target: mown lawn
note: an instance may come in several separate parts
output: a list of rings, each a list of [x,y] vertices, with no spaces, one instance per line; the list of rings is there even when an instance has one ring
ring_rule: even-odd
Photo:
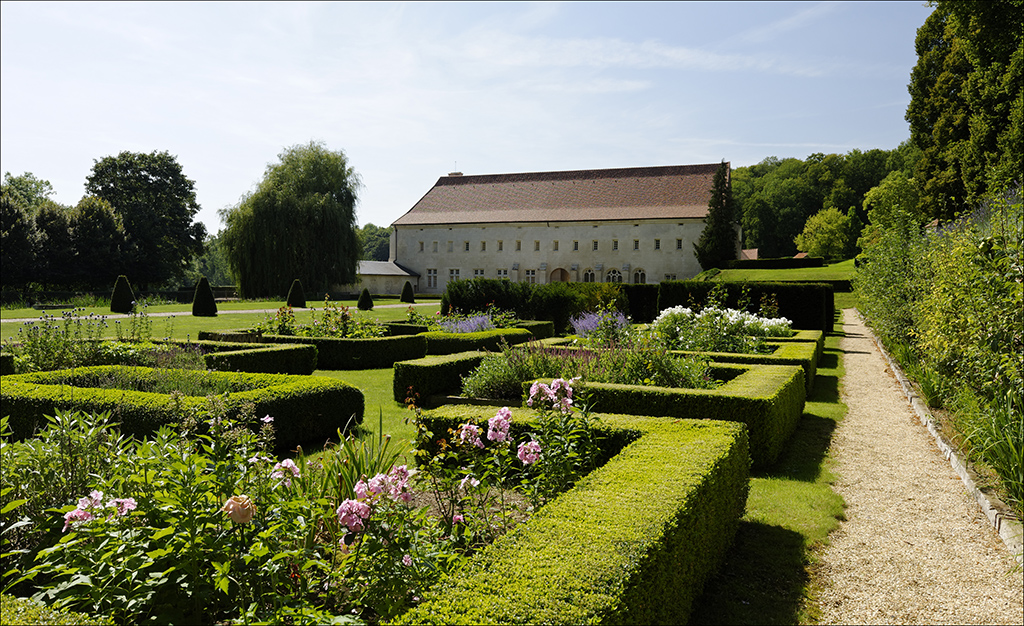
[[[804,281],[827,280],[847,280],[852,279],[854,272],[854,261],[850,259],[820,268],[804,268],[769,270],[765,269],[735,269],[723,270],[712,279],[715,281],[731,282],[748,281]]]
[[[191,304],[159,305],[145,308],[145,315],[139,314],[134,316],[137,323],[145,319],[151,324],[151,339],[169,338],[183,340],[197,338],[200,331],[208,331],[247,328],[269,316],[273,317],[278,308],[284,306],[284,302],[218,303],[218,315],[214,317],[195,317],[191,315]],[[20,319],[38,320],[46,316],[56,318],[56,324],[63,324],[62,315],[71,309],[43,311],[32,309],[3,310],[0,319],[0,340],[16,340],[23,322],[13,321]],[[398,321],[407,319],[409,305],[399,302],[397,298],[375,300],[374,310],[364,312],[356,310],[354,301],[339,301],[338,303],[349,307],[355,316],[367,316],[383,321]],[[115,339],[119,325],[125,337],[130,333],[131,318],[110,313],[109,308],[92,307],[79,312],[82,316],[92,315],[106,317],[106,325],[101,336]],[[314,313],[318,316],[322,314],[323,304],[307,301],[311,308],[294,310],[296,322],[300,324],[308,323]],[[439,300],[429,300],[415,304],[415,309],[418,313],[429,316],[439,310]],[[266,311],[257,313],[245,313],[238,311]]]

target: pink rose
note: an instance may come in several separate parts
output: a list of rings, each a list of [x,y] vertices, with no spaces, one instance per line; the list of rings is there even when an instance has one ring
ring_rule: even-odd
[[[249,523],[252,519],[256,511],[256,508],[247,495],[237,495],[229,498],[220,510],[227,513],[229,517],[234,523],[243,524]]]

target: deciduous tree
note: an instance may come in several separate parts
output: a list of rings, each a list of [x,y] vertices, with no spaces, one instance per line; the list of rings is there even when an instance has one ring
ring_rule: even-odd
[[[244,197],[238,205],[221,213],[226,226],[222,236],[229,262],[244,297],[283,296],[294,278],[299,278],[305,287],[315,293],[326,293],[333,285],[354,283],[360,251],[355,222],[355,208],[360,181],[343,152],[328,150],[321,142],[290,147],[279,155],[280,162],[269,165],[256,190]]]
[[[196,200],[194,181],[185,176],[175,157],[166,152],[154,152],[148,154],[127,152],[95,161],[91,174],[87,177],[86,192],[110,203],[123,222],[126,239],[124,266],[125,274],[139,287],[164,284],[181,278],[193,257],[201,253],[206,232],[203,223],[194,221],[200,207]]]

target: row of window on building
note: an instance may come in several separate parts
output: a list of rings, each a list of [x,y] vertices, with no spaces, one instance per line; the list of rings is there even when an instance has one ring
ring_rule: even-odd
[[[604,282],[611,283],[623,283],[627,275],[617,269],[609,269],[604,276]],[[438,269],[426,269],[427,289],[436,289],[438,285]],[[647,280],[646,272],[642,269],[632,271],[632,284],[645,284]],[[535,284],[538,277],[536,269],[525,269],[523,282]],[[597,274],[593,269],[587,268],[582,273],[582,282],[597,282]],[[460,269],[451,267],[448,271],[448,281],[452,282],[462,278]],[[507,268],[498,268],[495,278],[508,280],[509,276]],[[473,278],[486,278],[486,273],[484,269],[473,269]],[[664,280],[676,280],[676,274],[664,274]]]
[[[632,242],[632,250],[637,251],[641,250],[641,240],[635,238]],[[550,251],[560,251],[560,245],[559,240],[552,240]],[[661,239],[653,239],[653,250],[662,250]],[[592,251],[600,251],[600,240],[592,240],[591,245]],[[439,242],[434,240],[431,244],[431,253],[439,253]],[[496,252],[504,252],[504,241],[496,240]],[[610,241],[612,251],[619,251],[619,240],[615,239]],[[537,252],[541,251],[541,240],[533,240],[533,250]],[[470,252],[472,247],[470,241],[463,241],[463,252]],[[487,252],[487,241],[479,241],[479,252]],[[573,240],[571,250],[575,252],[580,250],[580,241]],[[454,253],[454,241],[447,241],[447,253]],[[683,239],[676,239],[675,250],[683,250]],[[522,240],[516,240],[514,246],[516,252],[522,251]],[[419,241],[419,252],[426,252],[426,241]]]

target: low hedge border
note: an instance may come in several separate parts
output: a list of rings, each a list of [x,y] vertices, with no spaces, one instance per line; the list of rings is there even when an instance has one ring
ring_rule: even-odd
[[[621,624],[685,623],[708,578],[718,569],[735,536],[748,494],[748,456],[746,430],[735,422],[681,420],[671,421],[623,415],[600,415],[605,426],[639,433],[639,437],[613,458],[505,536],[475,555],[468,564],[425,593],[423,603],[394,620],[396,624],[452,624],[606,623]],[[492,415],[445,407],[453,426],[468,418],[478,422]],[[514,420],[529,412],[513,408]]]
[[[328,370],[380,369],[390,367],[397,361],[418,358],[427,355],[427,343],[421,334],[373,338],[317,338],[271,335],[264,335],[261,339],[261,343],[300,343],[316,345],[318,352],[318,368]]]
[[[707,419],[740,422],[748,427],[751,459],[756,468],[770,467],[776,460],[801,418],[806,397],[803,369],[798,366],[784,365],[731,364],[713,363],[713,376],[728,379],[723,385],[713,390],[673,388],[605,383],[577,383],[577,393],[587,393],[593,410],[602,412],[688,419]],[[523,388],[527,390],[533,381],[526,381]]]
[[[15,354],[7,352],[0,352],[0,375],[15,374],[14,355]]]
[[[532,332],[525,328],[507,328],[465,333],[450,333],[442,331],[433,331],[420,334],[427,341],[426,355],[430,356],[439,355],[454,354],[474,350],[498,350],[505,343],[513,345],[530,341],[534,336]]]
[[[253,373],[274,373],[298,375],[310,375],[317,369],[318,356],[316,347],[311,345],[275,345],[271,344],[255,346],[251,343],[200,340],[191,342],[169,341],[156,341],[152,343],[186,346],[193,345],[202,347],[207,368],[219,371],[237,371]]]
[[[710,352],[700,353],[681,351],[670,351],[670,353],[689,356],[696,355],[708,356],[717,363],[761,364],[766,365],[796,365],[801,367],[804,371],[805,391],[808,396],[812,392],[819,357],[818,344],[813,342],[776,342],[772,340],[765,343],[776,348],[771,354],[756,354],[717,352]]]
[[[429,406],[429,398],[438,395],[445,395],[454,390],[461,389],[462,378],[478,368],[486,353],[476,351],[471,351],[454,354],[433,356],[394,363],[393,386],[393,395],[396,402],[404,403],[411,393],[417,394],[417,404],[421,406]]]
[[[516,328],[523,328],[529,330],[532,335],[532,339],[539,340],[547,339],[553,337],[555,334],[554,322],[541,320],[530,320],[526,321],[521,321],[516,324]]]
[[[15,439],[31,438],[45,423],[44,415],[53,415],[55,411],[78,410],[89,412],[110,412],[124,434],[141,437],[152,434],[162,426],[179,422],[184,411],[201,410],[206,406],[207,398],[186,396],[175,398],[168,394],[71,386],[70,382],[94,376],[109,376],[114,374],[139,383],[151,380],[165,370],[124,366],[97,366],[0,377],[0,414],[8,415]],[[201,375],[229,382],[234,391],[223,396],[228,415],[237,415],[249,404],[257,415],[273,415],[278,449],[290,449],[297,445],[330,438],[350,422],[361,423],[364,411],[364,397],[360,390],[344,382],[326,377],[230,372],[196,372]]]

